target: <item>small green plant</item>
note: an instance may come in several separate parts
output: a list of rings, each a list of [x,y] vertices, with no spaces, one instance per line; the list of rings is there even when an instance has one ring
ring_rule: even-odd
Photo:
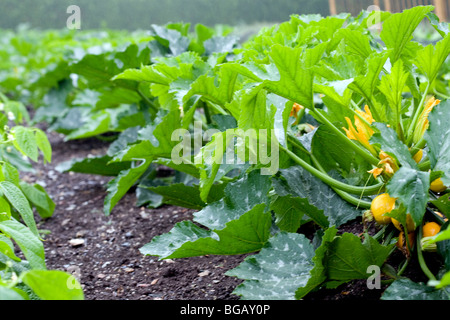
[[[36,162],[41,152],[45,161],[51,162],[51,146],[45,133],[37,128],[23,126],[24,119],[29,119],[27,112],[21,103],[15,102],[0,93],[0,148],[1,152],[0,169],[0,296],[1,300],[56,299],[83,299],[83,292],[77,280],[71,275],[65,272],[56,270],[48,270],[46,266],[43,241],[34,218],[33,207],[42,218],[48,218],[52,216],[55,204],[43,188],[37,184],[32,185],[20,179],[19,171],[15,165],[28,169],[28,158]]]

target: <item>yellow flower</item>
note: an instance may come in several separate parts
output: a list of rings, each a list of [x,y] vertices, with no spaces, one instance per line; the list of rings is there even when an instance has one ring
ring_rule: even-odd
[[[351,121],[348,117],[344,117],[348,125],[349,129],[343,128],[346,132],[347,136],[349,139],[358,141],[367,149],[373,154],[376,154],[374,147],[370,145],[369,140],[372,136],[374,132],[372,128],[368,125],[374,122],[372,115],[368,106],[366,105],[364,109],[366,111],[364,112],[360,110],[355,111],[366,121],[364,121],[357,116],[354,117],[356,130]]]
[[[429,125],[428,114],[432,111],[434,107],[440,103],[440,100],[436,99],[432,96],[427,102],[420,116],[417,126],[414,130],[414,134],[413,139],[414,143],[418,143],[421,139],[423,136]]]
[[[295,116],[297,116],[298,112],[302,109],[305,108],[297,103],[294,103],[294,104],[291,111],[290,116],[290,117]]]
[[[380,160],[381,159],[379,163],[377,164],[381,166],[382,167],[377,167],[367,172],[373,174],[374,178],[376,178],[381,174],[384,172],[387,174],[392,174],[396,171],[397,171],[399,167],[398,166],[393,158],[383,151],[380,151],[379,156]]]
[[[373,175],[375,179],[384,171],[382,170],[384,169],[380,168],[377,167],[367,172],[373,174]]]

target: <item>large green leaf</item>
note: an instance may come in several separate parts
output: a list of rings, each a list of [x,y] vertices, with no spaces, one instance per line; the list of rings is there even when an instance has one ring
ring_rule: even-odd
[[[143,174],[150,165],[149,161],[144,160],[139,166],[130,168],[130,169],[123,171],[115,178],[108,183],[107,191],[108,193],[104,201],[104,214],[109,215],[114,207],[118,202],[128,191],[137,181]]]
[[[348,183],[354,185],[361,185],[366,184],[369,176],[367,172],[371,169],[370,165],[361,157],[352,150],[342,145],[341,141],[334,131],[332,131],[328,126],[320,125],[313,135],[311,143],[311,151],[324,170],[329,173],[335,171],[347,180]]]
[[[183,222],[176,225],[169,233],[156,237],[141,249],[144,254],[155,255],[165,258],[184,257],[208,254],[236,254],[256,251],[260,249],[269,236],[272,217],[267,211],[268,193],[271,187],[269,176],[261,175],[257,169],[242,178],[228,184],[225,188],[223,198],[208,205],[200,211],[194,214],[194,221],[208,228],[208,231],[191,222]]]
[[[270,239],[259,254],[247,257],[244,262],[234,269],[227,271],[227,276],[233,276],[246,280],[236,288],[233,293],[247,300],[294,300],[297,288],[306,286],[310,277],[310,273],[314,266],[313,261],[314,253],[314,249],[310,241],[302,234],[280,232]]]
[[[326,261],[328,279],[332,280],[347,281],[355,279],[366,279],[371,275],[367,271],[367,267],[374,265],[380,267],[388,257],[391,252],[393,245],[384,246],[370,236],[362,242],[358,236],[350,233],[345,233],[337,238],[329,245]]]
[[[324,215],[323,211],[318,209],[314,206],[309,204],[308,199],[297,197],[293,197],[290,195],[277,197],[275,201],[270,205],[275,214],[275,223],[281,230],[289,232],[296,232],[303,222],[308,221],[308,217],[311,219],[323,228],[328,228],[329,224],[327,217]]]
[[[435,8],[432,6],[418,6],[403,11],[403,12],[391,15],[383,24],[383,29],[380,36],[388,49],[392,49],[390,56],[391,63],[395,63],[401,56],[407,54],[408,47],[413,37],[413,33],[422,20],[426,17],[426,15]]]
[[[122,171],[130,169],[131,162],[110,162],[113,158],[110,156],[105,155],[103,156],[92,157],[82,158],[74,158],[70,160],[59,163],[55,168],[60,172],[74,172],[86,174],[92,174],[108,176],[116,176]]]
[[[108,132],[110,129],[111,120],[111,116],[108,111],[102,110],[93,114],[92,114],[82,126],[67,134],[64,140],[72,140],[85,138],[94,136],[102,134]]]
[[[298,288],[295,294],[296,299],[300,299],[307,295],[307,294],[321,285],[327,278],[327,264],[326,257],[328,249],[331,243],[334,239],[338,230],[334,227],[332,227],[327,229],[321,237],[320,244],[315,251],[315,255],[312,260],[314,267],[310,272],[310,277],[307,283],[303,286]]]
[[[445,185],[450,186],[450,101],[446,100],[435,106],[428,116],[429,122],[429,127],[424,136],[427,142],[429,149],[428,155],[431,163],[431,168],[435,171],[440,171],[443,175],[441,179]]]
[[[406,210],[406,213],[410,214],[416,226],[420,225],[423,219],[429,197],[428,192],[430,184],[430,172],[424,172],[414,169],[406,167],[401,167],[393,176],[387,185],[387,191],[391,197],[395,198],[403,205]]]
[[[187,221],[177,224],[169,233],[156,237],[149,243],[145,245],[140,249],[141,253],[148,255],[156,255],[163,259],[174,258],[181,258],[204,255],[232,255],[248,253],[260,250],[270,236],[271,217],[270,213],[264,213],[265,205],[261,204],[256,206],[236,219],[228,222],[224,228],[220,230],[207,231],[191,222]]]
[[[369,102],[373,101],[373,94],[379,83],[379,76],[385,64],[388,57],[388,53],[389,52],[385,51],[380,53],[374,53],[366,60],[365,65],[365,72],[355,77],[353,82],[347,87],[360,94]],[[375,120],[380,121],[385,119],[379,119],[375,116],[384,117],[382,113],[377,109],[375,104],[372,103],[371,107],[373,107],[372,111],[374,114]]]
[[[442,66],[448,57],[450,53],[450,36],[447,34],[443,39],[435,44],[431,44],[427,46],[418,52],[415,61],[415,63],[421,72],[426,76],[428,81],[431,83],[434,81],[438,73],[442,68]]]
[[[179,143],[173,139],[173,135],[177,132],[175,130],[180,128],[181,124],[180,113],[178,109],[172,111],[165,115],[160,115],[160,119],[140,130],[139,135],[139,141],[133,144],[128,145],[124,150],[118,152],[113,158],[112,162],[123,162],[141,159],[148,159],[152,160],[159,157],[170,159],[175,146]]]
[[[38,158],[39,153],[38,152],[38,146],[35,135],[33,129],[21,126],[15,126],[12,131],[14,136],[15,140],[13,141],[16,148],[20,151],[26,156],[36,162]]]
[[[313,48],[304,50],[300,48],[293,48],[277,45],[273,46],[269,55],[271,59],[276,66],[280,77],[278,81],[268,80],[264,81],[264,86],[270,91],[287,99],[298,103],[307,108],[312,108],[314,104],[313,101],[313,85],[314,73],[310,68],[318,62],[322,56],[326,47],[326,42]]]
[[[15,300],[25,300],[24,296],[22,295],[17,291],[19,289],[9,288],[5,286],[0,286],[0,300],[8,301]]]
[[[294,166],[287,169],[280,169],[280,176],[275,176],[272,180],[275,192],[281,196],[285,196],[289,195],[306,200],[311,206],[315,206],[319,211],[310,211],[318,214],[316,217],[312,216],[311,219],[320,219],[321,215],[320,211],[326,216],[330,225],[339,226],[361,215],[361,211],[344,200],[327,185],[310,174],[309,172],[298,166]]]
[[[188,49],[190,43],[190,39],[182,34],[179,30],[171,29],[167,27],[152,24],[150,28],[150,34],[163,46],[168,48],[171,55],[176,56],[180,55]]]
[[[20,276],[24,283],[33,290],[36,295],[43,300],[83,300],[84,296],[83,291],[78,281],[71,275],[65,272],[57,270],[30,270]]]
[[[379,90],[383,93],[386,98],[388,103],[386,108],[387,114],[387,121],[391,126],[393,128],[397,129],[400,123],[401,112],[402,104],[402,94],[408,78],[408,73],[406,73],[404,69],[402,60],[398,60],[391,69],[391,73],[383,76],[381,80],[379,87],[378,85]]]
[[[32,185],[24,181],[20,181],[20,187],[24,194],[27,198],[34,206],[37,210],[39,214],[42,218],[48,218],[52,216],[55,209],[55,204],[43,187],[41,185],[37,184]]]
[[[450,30],[449,29],[450,27],[448,23],[444,21],[441,22],[439,18],[435,13],[431,12],[427,14],[427,17],[429,20],[434,29],[443,37],[448,34]]]
[[[186,243],[194,243],[199,239],[211,237],[214,233],[210,230],[203,229],[191,221],[183,221],[176,224],[169,232],[153,238],[151,242],[140,248],[140,252],[145,255],[159,256],[162,259],[171,257],[175,253]]]
[[[448,295],[442,290],[438,290],[432,287],[422,283],[415,283],[409,279],[405,278],[403,279],[399,279],[395,281],[386,289],[381,297],[381,300],[443,300],[448,300]]]
[[[183,103],[187,103],[190,98],[194,96],[201,96],[205,100],[221,106],[223,107],[232,100],[235,89],[236,80],[238,75],[237,73],[229,69],[221,68],[216,72],[216,76],[211,76],[207,74],[199,76],[190,86],[189,90],[185,94],[182,99]]]
[[[45,257],[44,248],[42,243],[38,237],[31,232],[29,228],[22,224],[14,220],[0,221],[0,230],[4,233],[11,237],[17,244],[30,264],[33,269],[46,269]]]
[[[201,210],[206,204],[202,201],[200,197],[200,193],[199,189],[193,186],[188,186],[182,183],[178,183],[167,186],[148,187],[145,188],[162,196],[163,196],[163,203],[173,205],[194,209]]]
[[[370,140],[371,143],[379,144],[382,151],[383,151],[397,159],[400,165],[410,168],[417,168],[417,164],[412,157],[407,146],[399,139],[397,134],[394,129],[389,127],[384,123],[375,123],[374,125],[379,132],[374,133]]]
[[[33,212],[27,199],[23,193],[19,188],[19,187],[8,181],[2,181],[0,184],[0,190],[3,194],[8,200],[14,208],[18,211],[26,225],[30,228],[31,232],[36,236],[39,237],[39,235],[34,217]]]
[[[271,188],[271,184],[269,176],[261,175],[259,170],[255,170],[235,181],[228,183],[224,190],[225,194],[224,198],[220,200],[212,203],[200,211],[194,214],[194,220],[199,223],[211,229],[219,230],[225,227],[225,224],[240,217],[241,215],[250,210],[256,205],[268,202],[268,193]]]

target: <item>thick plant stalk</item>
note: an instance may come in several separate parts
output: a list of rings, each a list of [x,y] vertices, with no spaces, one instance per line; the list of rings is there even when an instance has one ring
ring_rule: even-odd
[[[377,166],[380,160],[378,159],[361,147],[352,141],[340,130],[329,121],[325,116],[321,114],[317,109],[312,110],[312,115],[319,121],[323,123],[329,127],[347,146],[353,150],[367,161],[374,166]]]
[[[313,175],[332,187],[348,193],[362,196],[365,195],[372,195],[377,194],[384,185],[383,183],[367,187],[361,187],[349,185],[340,181],[334,179],[309,164],[295,154],[291,151],[280,145],[279,149],[287,153],[289,157],[302,167]]]

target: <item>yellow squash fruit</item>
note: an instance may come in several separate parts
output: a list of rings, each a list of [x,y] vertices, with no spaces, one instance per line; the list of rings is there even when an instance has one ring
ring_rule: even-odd
[[[404,232],[400,232],[398,239],[398,241],[396,245],[404,254],[408,255],[410,254],[410,250],[409,249],[408,244],[406,241],[406,237],[404,236]],[[408,232],[408,238],[409,246],[412,248],[414,245],[415,238],[415,234],[414,232],[410,232],[409,234]]]
[[[447,188],[443,183],[441,179],[442,178],[439,178],[431,182],[430,189],[435,192],[444,192]]]
[[[380,224],[385,225],[389,224],[391,222],[391,218],[387,216],[383,215],[393,210],[395,206],[395,198],[391,198],[387,193],[383,193],[374,198],[371,203],[371,208],[370,208],[373,216],[376,222]]]
[[[422,237],[430,237],[434,236],[438,233],[440,232],[440,225],[435,222],[429,222],[425,224],[422,229]]]
[[[423,151],[421,148],[413,157],[414,161],[417,163],[419,163],[422,159],[423,155]]]
[[[415,224],[410,214],[407,214],[407,217],[406,222],[407,226],[406,227],[408,232],[411,232],[415,230]],[[403,228],[400,222],[397,220],[393,218],[392,217],[392,222],[397,229],[401,231],[403,231]]]

